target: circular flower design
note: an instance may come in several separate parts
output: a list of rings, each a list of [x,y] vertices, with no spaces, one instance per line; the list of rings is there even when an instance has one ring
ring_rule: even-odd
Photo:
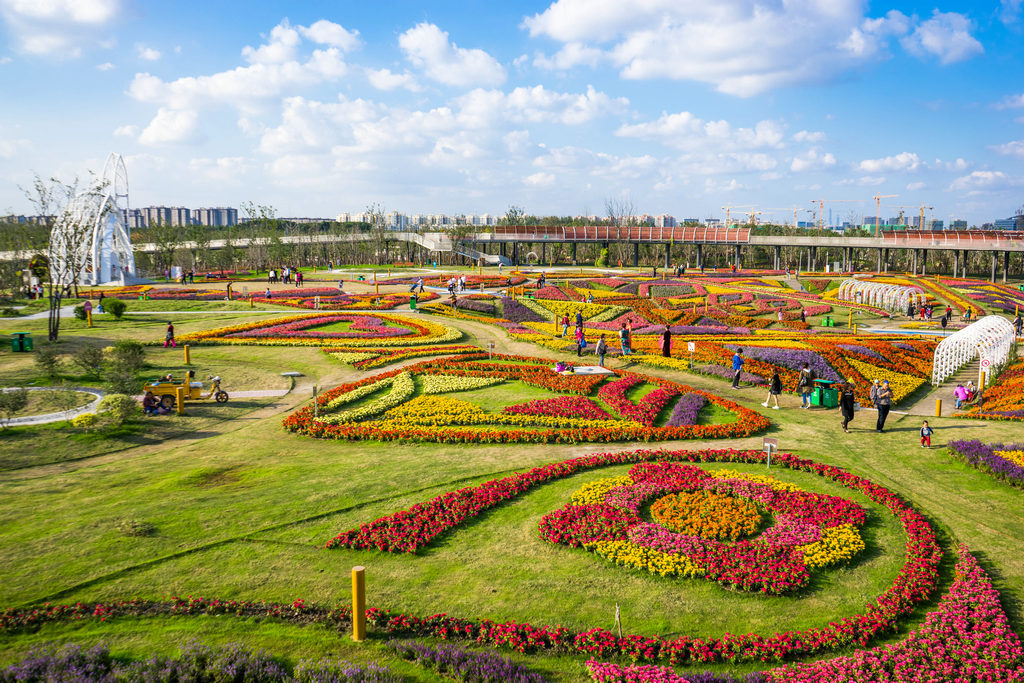
[[[541,536],[548,541],[583,548],[623,566],[650,571],[663,576],[702,576],[733,589],[778,595],[801,589],[810,581],[810,571],[847,562],[865,547],[858,530],[865,522],[865,509],[846,499],[806,491],[772,478],[726,470],[709,472],[694,466],[665,461],[635,465],[627,476],[592,482],[576,493],[568,505],[545,516],[539,524]],[[758,536],[745,539],[760,528],[764,516],[770,516],[773,523]],[[656,523],[646,522],[640,514],[650,501],[650,514]]]

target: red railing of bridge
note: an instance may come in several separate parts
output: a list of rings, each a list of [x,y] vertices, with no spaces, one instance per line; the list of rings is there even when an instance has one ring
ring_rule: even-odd
[[[901,245],[911,244],[932,245],[943,245],[951,248],[977,246],[996,246],[1006,244],[1019,244],[1024,242],[1024,233],[1015,231],[964,230],[960,231],[941,231],[908,230],[904,231],[882,231],[883,242]]]
[[[538,241],[606,241],[720,243],[741,244],[749,242],[750,228],[682,227],[664,227],[630,226],[626,227],[604,226],[494,226],[494,238],[505,240]]]

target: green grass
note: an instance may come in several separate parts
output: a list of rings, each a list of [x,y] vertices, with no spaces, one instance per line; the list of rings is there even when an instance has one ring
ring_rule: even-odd
[[[73,396],[74,401],[66,405],[62,403],[63,399],[61,395],[69,392],[53,390],[55,391],[32,391],[28,393],[28,403],[24,409],[15,413],[14,417],[19,417],[41,415],[73,409],[86,405],[97,398],[93,395],[83,392],[70,392]]]
[[[895,518],[859,495],[808,473],[772,468],[771,473],[808,489],[852,498],[869,509],[865,552],[847,568],[822,573],[808,590],[793,597],[771,598],[730,592],[703,580],[670,580],[618,568],[581,550],[546,544],[536,534],[539,517],[562,505],[583,481],[626,471],[625,467],[603,468],[541,486],[444,535],[418,556],[321,548],[335,534],[454,489],[586,453],[649,447],[623,443],[578,445],[386,443],[316,440],[282,431],[279,421],[308,396],[309,382],[327,388],[368,375],[339,366],[313,348],[211,346],[192,349],[195,366],[224,376],[225,389],[288,387],[281,370],[304,372],[302,395],[191,406],[189,418],[149,418],[108,437],[72,435],[63,425],[0,432],[0,605],[186,595],[289,601],[299,598],[330,605],[347,597],[349,567],[367,566],[368,603],[425,615],[440,612],[475,618],[512,619],[574,628],[611,627],[618,602],[626,632],[701,635],[803,628],[854,614],[891,584],[903,561],[904,536]],[[1024,596],[1024,504],[1018,492],[949,457],[941,447],[948,439],[1019,440],[1015,424],[933,419],[936,449],[920,449],[915,438],[921,419],[892,415],[886,435],[873,432],[873,412],[858,412],[848,436],[840,431],[837,411],[800,411],[798,395],[782,396],[783,411],[762,411],[763,389],[726,390],[717,379],[665,369],[634,368],[717,393],[769,415],[780,449],[846,468],[902,495],[934,523],[947,550],[964,541],[985,561],[1018,632],[1024,624],[1019,605]],[[116,653],[133,656],[170,651],[192,634],[211,642],[242,641],[294,659],[324,654],[390,663],[376,639],[360,647],[325,629],[213,617],[122,620],[46,626],[37,634],[0,635],[0,661],[10,661],[32,645],[46,641],[109,642]],[[552,392],[512,381],[450,396],[496,411],[511,403],[555,396]],[[70,349],[87,342],[108,343],[123,332],[162,335],[163,320],[150,324],[68,330],[60,346]],[[534,657],[524,659],[556,680],[582,680],[581,657]],[[30,354],[0,353],[0,384],[37,377]],[[181,351],[148,348],[151,370],[181,372]],[[761,448],[759,436],[746,439],[666,444],[674,448],[728,447]],[[175,322],[177,328],[204,329],[229,323],[232,318],[213,314]],[[128,536],[117,527],[125,518],[154,525],[151,536]],[[702,424],[736,418],[713,405],[700,413]],[[484,325],[469,324],[469,340],[479,344],[495,338]],[[504,340],[498,350],[522,354],[532,347]],[[574,356],[536,348],[534,354],[571,360]],[[928,606],[918,609],[908,626],[920,621]],[[941,585],[951,581],[947,558]],[[759,666],[717,667],[739,672]]]

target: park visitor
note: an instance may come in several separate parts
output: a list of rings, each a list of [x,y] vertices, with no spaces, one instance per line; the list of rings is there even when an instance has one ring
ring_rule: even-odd
[[[809,368],[809,363],[804,362],[800,374],[798,385],[800,389],[802,402],[801,408],[808,409],[811,407],[811,394],[815,377],[814,371]]]
[[[740,389],[739,384],[744,361],[742,357],[743,350],[742,348],[738,348],[735,353],[732,360],[732,368],[734,373],[732,387],[734,389]]]
[[[889,413],[893,397],[893,393],[890,388],[888,380],[883,380],[881,387],[877,395],[877,404],[878,416],[876,424],[876,432],[883,433],[886,419]]]
[[[931,449],[931,437],[934,430],[929,425],[928,420],[924,420],[920,431],[922,447]]]
[[[667,325],[662,336],[661,348],[663,357],[670,358],[671,356],[671,336],[672,338],[671,330]]]
[[[575,336],[577,344],[577,356],[580,357],[582,356],[582,352],[586,347],[586,343],[584,329],[582,326],[576,326]]]
[[[958,384],[957,388],[954,391],[955,407],[958,411],[961,408],[962,404],[968,401],[968,393],[966,389],[962,384]]]
[[[564,314],[561,321],[562,328],[562,332],[561,336],[564,337],[566,336],[568,327],[570,323],[568,315]]]
[[[595,349],[597,355],[599,359],[599,365],[604,368],[605,356],[607,353],[607,344],[605,340],[605,335],[601,334],[598,342]]]
[[[761,405],[765,407],[769,407],[769,400],[774,398],[774,405],[772,409],[779,410],[778,396],[782,393],[782,385],[781,378],[777,369],[774,370],[769,383],[769,392],[765,402],[764,401]]]
[[[850,381],[842,384],[840,389],[839,406],[843,419],[841,424],[845,433],[851,433],[848,428],[849,422],[853,419],[855,410],[855,397],[853,384]]]
[[[169,321],[167,325],[167,328],[165,336],[164,349],[170,344],[172,348],[176,348],[174,330],[173,324]]]

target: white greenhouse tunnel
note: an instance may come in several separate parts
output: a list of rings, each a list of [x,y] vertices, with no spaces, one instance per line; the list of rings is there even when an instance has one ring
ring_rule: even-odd
[[[839,288],[838,300],[864,304],[881,308],[894,312],[904,312],[912,302],[915,306],[920,306],[927,302],[924,292],[919,288],[851,279],[847,279],[842,282]]]
[[[1015,341],[1015,331],[1012,323],[1002,316],[990,315],[982,318],[941,341],[934,352],[932,384],[937,385],[954,374],[964,365],[979,356],[982,361],[986,361],[990,372],[1007,361],[1012,347]]]

